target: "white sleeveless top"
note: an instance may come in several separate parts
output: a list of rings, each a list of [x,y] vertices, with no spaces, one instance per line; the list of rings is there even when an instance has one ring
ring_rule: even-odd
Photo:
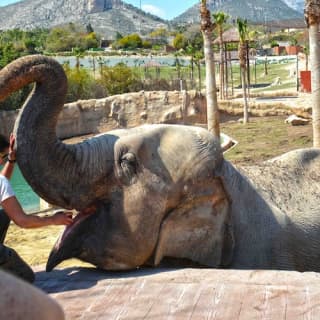
[[[0,204],[7,199],[13,196],[15,196],[15,194],[7,178],[2,175],[0,175]]]

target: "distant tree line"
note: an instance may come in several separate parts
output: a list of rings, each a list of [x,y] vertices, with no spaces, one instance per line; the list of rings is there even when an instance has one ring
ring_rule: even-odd
[[[80,59],[88,49],[99,48],[100,44],[100,38],[88,24],[85,28],[72,23],[66,25],[50,29],[35,29],[31,31],[23,31],[19,29],[0,31],[0,68],[2,68],[13,60],[25,55],[41,53],[48,54],[68,52],[77,58],[76,68],[72,68],[66,64],[64,68],[67,75],[69,88],[65,102],[75,101],[79,99],[101,98],[110,95],[143,90],[168,90],[173,89],[173,84],[157,76],[153,81],[146,72],[144,79],[131,68],[122,63],[113,67],[109,67],[99,63],[99,58],[93,56],[94,63],[100,66],[97,71],[91,71],[81,67]],[[177,50],[175,70],[180,78],[181,70],[178,57],[179,53],[191,56],[192,66],[191,77],[193,78],[194,69],[197,65],[200,73],[200,61],[202,57],[202,37],[199,31],[187,31],[182,29],[172,32],[164,28],[159,28],[150,33],[147,40],[142,39],[138,34],[122,35],[118,33],[116,39],[112,45],[114,49],[132,50],[147,49],[156,50],[168,44],[170,37],[173,47]],[[19,108],[30,91],[32,86],[30,85],[13,94],[5,101],[0,103],[0,109],[10,110]],[[174,89],[179,89],[178,83]]]

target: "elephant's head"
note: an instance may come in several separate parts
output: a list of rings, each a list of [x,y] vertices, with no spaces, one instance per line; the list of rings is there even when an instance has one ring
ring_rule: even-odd
[[[158,265],[163,258],[187,259],[206,266],[218,266],[227,264],[232,256],[233,240],[229,209],[230,203],[221,178],[215,175],[215,170],[223,161],[220,144],[208,131],[198,127],[167,125],[148,125],[136,128],[108,132],[74,145],[66,145],[57,139],[55,129],[59,112],[62,108],[66,91],[66,80],[63,70],[56,61],[42,56],[32,56],[19,59],[0,71],[0,100],[27,83],[36,82],[34,89],[24,106],[15,127],[18,163],[24,176],[35,191],[48,202],[66,208],[82,211],[65,230],[51,252],[46,269],[50,270],[63,260],[75,257],[105,269],[129,269],[144,265]],[[94,205],[96,211],[92,214],[85,214],[86,208]]]

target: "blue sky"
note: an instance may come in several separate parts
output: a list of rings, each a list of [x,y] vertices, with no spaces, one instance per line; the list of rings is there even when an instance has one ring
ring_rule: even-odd
[[[123,1],[131,4],[139,8],[140,6],[140,1],[141,1],[141,6],[143,10],[157,15],[162,18],[169,20],[177,16],[182,13],[187,9],[200,1],[198,0],[124,0]],[[0,6],[2,6],[13,3],[18,2],[18,0],[0,0]]]

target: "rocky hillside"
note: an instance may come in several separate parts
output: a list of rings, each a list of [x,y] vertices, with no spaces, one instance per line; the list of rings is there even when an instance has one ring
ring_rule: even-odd
[[[303,17],[301,12],[296,11],[288,6],[287,4],[279,0],[208,0],[207,3],[211,12],[219,11],[223,11],[229,14],[234,19],[238,17],[245,18],[250,21],[255,22],[262,22],[277,20],[283,20],[302,19]],[[192,23],[199,22],[199,4],[196,4],[181,15],[175,18],[173,22],[182,23]],[[291,0],[292,4],[295,1]]]
[[[116,33],[119,32],[124,35],[135,32],[148,33],[156,28],[165,26],[167,23],[158,17],[146,13],[131,5],[127,4],[120,0],[24,0],[11,5],[0,7],[0,28],[3,30],[17,28],[26,30],[37,28],[47,28],[72,22],[79,23],[86,25],[90,23],[94,30],[99,33],[106,39],[113,39]]]
[[[304,10],[305,0],[283,0],[283,2],[284,2],[291,8],[301,13],[303,13]]]

